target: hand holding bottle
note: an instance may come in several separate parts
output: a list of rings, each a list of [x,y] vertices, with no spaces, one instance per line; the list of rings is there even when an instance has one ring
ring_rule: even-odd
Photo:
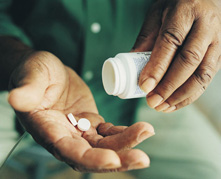
[[[171,112],[179,109],[195,101],[205,90],[215,75],[219,71],[221,64],[221,3],[217,0],[195,0],[191,1],[181,0],[157,0],[154,4],[144,23],[141,31],[134,46],[133,51],[152,51],[151,57],[141,74],[139,81],[140,86],[147,94],[147,102],[150,107],[154,108],[158,111]]]

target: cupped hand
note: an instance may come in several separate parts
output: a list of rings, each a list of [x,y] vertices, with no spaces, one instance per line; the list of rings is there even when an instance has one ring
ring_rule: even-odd
[[[26,61],[16,68],[12,75],[10,85],[12,89],[9,94],[8,101],[15,110],[22,124],[35,140],[49,151],[58,159],[65,162],[75,169],[80,171],[95,172],[122,171],[141,168],[148,167],[150,162],[148,157],[143,151],[136,149],[130,149],[154,134],[154,129],[150,124],[143,122],[137,123],[129,127],[121,126],[115,126],[110,123],[105,123],[103,119],[98,113],[93,97],[88,87],[74,71],[62,64],[60,60],[49,52],[36,52],[28,57]],[[79,130],[71,124],[67,118],[67,113],[72,113],[78,121],[81,118],[87,118],[91,123],[91,127],[86,133]]]
[[[144,23],[140,33],[133,48],[133,51],[153,51],[150,60],[145,67],[140,75],[139,82],[140,87],[147,93],[147,102],[150,107],[154,108],[158,111],[171,112],[179,109],[195,101],[205,90],[215,75],[219,70],[221,66],[221,4],[219,0],[156,0]]]

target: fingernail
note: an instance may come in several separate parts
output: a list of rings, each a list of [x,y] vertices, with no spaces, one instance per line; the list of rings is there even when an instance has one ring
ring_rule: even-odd
[[[155,133],[154,131],[146,131],[142,133],[141,133],[138,138],[138,141],[141,142],[150,137],[156,134]]]
[[[153,95],[147,98],[147,102],[150,107],[153,108],[154,108],[160,104],[163,100],[163,99],[160,95],[156,94]]]
[[[171,106],[173,107],[170,107],[167,109],[162,112],[168,113],[173,112],[176,108],[176,106]]]
[[[128,170],[137,169],[146,168],[150,166],[150,161],[149,157],[145,159],[143,157],[138,161],[133,163],[128,166]]]
[[[167,109],[171,106],[167,103],[165,102],[161,104],[154,109],[157,110],[159,112]]]
[[[145,93],[148,93],[154,89],[156,84],[156,80],[152,78],[149,78],[145,80],[140,87]]]
[[[123,165],[119,164],[116,164],[110,163],[106,165],[102,168],[108,169],[119,168]]]
[[[128,170],[129,170],[141,169],[146,168],[150,166],[149,162],[148,164],[138,163],[134,163],[136,164],[130,164],[132,165],[128,166]]]

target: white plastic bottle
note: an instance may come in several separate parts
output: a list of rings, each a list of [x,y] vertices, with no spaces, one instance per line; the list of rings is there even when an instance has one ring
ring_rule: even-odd
[[[140,88],[138,84],[139,77],[140,73],[146,64],[149,60],[151,53],[152,52],[134,52],[130,53],[121,53],[117,54],[114,58],[110,58],[105,61],[103,65],[102,72],[102,79],[104,88],[107,94],[117,96],[123,99],[136,98],[142,97],[146,96],[146,92],[145,94]]]

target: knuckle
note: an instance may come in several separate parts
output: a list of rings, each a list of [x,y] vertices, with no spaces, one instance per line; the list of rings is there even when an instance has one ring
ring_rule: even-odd
[[[211,82],[212,78],[213,74],[212,76],[213,72],[208,68],[203,68],[199,69],[194,73],[196,81],[202,86],[205,91],[207,85]]]
[[[190,97],[186,99],[180,103],[176,105],[177,109],[183,108],[184,107],[192,103],[193,102],[193,98],[191,97]]]
[[[161,96],[165,98],[166,96],[167,98],[166,94],[173,92],[176,88],[176,85],[170,81],[169,80],[165,80],[160,86],[161,87],[157,88],[161,90],[159,92]]]
[[[174,106],[180,102],[181,102],[183,98],[182,99],[182,95],[178,95],[173,93],[166,101],[170,106]]]
[[[163,63],[156,63],[158,64],[154,64],[154,66],[153,75],[154,73],[156,77],[158,80],[160,76],[165,73],[167,69],[167,65],[166,65]]]
[[[147,40],[148,36],[144,34],[142,34],[140,33],[136,40],[136,41],[133,48],[135,48],[141,44],[143,42]]]
[[[181,103],[183,104],[181,105],[186,106],[192,103],[193,101],[192,97],[191,97],[189,98],[188,98]]]
[[[164,30],[163,30],[161,35],[164,42],[168,43],[177,47],[178,46],[182,45],[183,42],[185,37],[183,34],[184,34],[181,30],[176,27],[170,27],[172,28],[168,28]]]
[[[186,49],[188,50],[182,50],[179,55],[180,57],[181,63],[184,65],[189,67],[190,66],[195,66],[199,64],[201,60],[201,56],[199,51],[197,50],[192,50]]]
[[[201,88],[194,94],[190,97],[186,99],[179,104],[178,105],[178,106],[182,106],[183,107],[188,105],[192,103],[197,100],[200,96],[201,95],[204,93],[205,89],[206,88],[201,87],[203,88]]]
[[[150,75],[150,77],[151,77],[157,81],[158,83],[162,78],[162,77],[165,73],[166,72],[168,67],[165,63],[155,62],[154,62],[152,71]]]

